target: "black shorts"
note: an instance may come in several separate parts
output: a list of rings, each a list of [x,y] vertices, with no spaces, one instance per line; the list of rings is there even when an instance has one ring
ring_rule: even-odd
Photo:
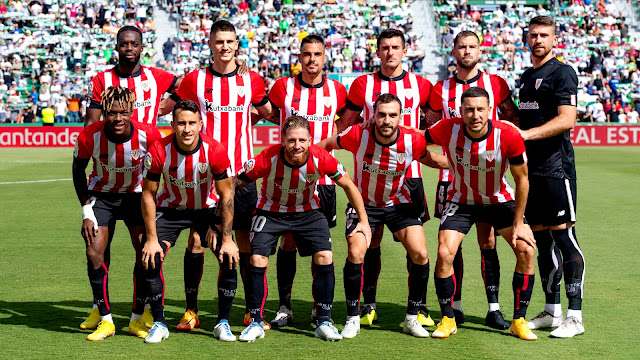
[[[217,232],[219,240],[221,235],[215,224],[220,223],[220,219],[215,216],[215,208],[192,210],[180,210],[168,208],[157,208],[156,213],[156,228],[157,236],[159,241],[168,241],[173,248],[181,232],[186,229],[194,229],[199,235],[202,247],[208,247],[206,238],[209,227]],[[217,241],[217,248],[220,248],[221,242]],[[144,240],[146,242],[146,234]]]
[[[411,202],[414,209],[414,213],[418,214],[420,218],[422,223],[424,223],[430,219],[428,211],[422,178],[405,178],[405,185],[409,191],[410,197]]]
[[[92,208],[98,222],[98,226],[114,228],[116,220],[123,220],[127,227],[140,226],[144,226],[144,221],[142,216],[141,203],[141,193],[112,193],[90,192],[90,196],[95,197],[96,201]]]
[[[241,230],[250,231],[252,219],[256,209],[257,199],[257,192],[256,183],[252,182],[243,189],[236,191],[234,199],[234,218],[232,226],[233,230]]]
[[[398,205],[382,208],[364,206],[368,217],[368,221],[373,234],[377,226],[386,225],[389,230],[394,233],[407,227],[417,225],[422,226],[422,221],[416,212],[412,204],[398,204]],[[346,225],[345,234],[348,235],[354,230],[359,220],[354,208],[349,203],[346,210]]]
[[[484,205],[471,205],[458,203],[447,201],[441,219],[439,230],[454,230],[464,234],[467,234],[473,224],[477,222],[482,222],[490,224],[495,230],[499,230],[513,226],[515,207],[515,201],[510,201],[503,203]]]
[[[575,179],[565,179],[537,176],[529,176],[529,195],[525,214],[530,224],[537,225],[551,226],[564,224],[569,222],[576,223],[577,186]]]
[[[434,215],[437,218],[441,218],[446,202],[449,187],[451,183],[450,181],[439,181],[437,185],[435,206]]]
[[[321,211],[315,210],[297,213],[283,213],[271,212],[258,209],[253,219],[251,232],[250,234],[252,254],[268,256],[275,254],[277,242],[279,237],[287,233],[292,233],[294,239],[300,256],[309,256],[321,251],[331,251],[331,237],[327,221]]]
[[[318,185],[317,187],[319,200],[320,200],[321,211],[325,216],[328,222],[329,228],[333,228],[337,225],[336,206],[336,185]]]

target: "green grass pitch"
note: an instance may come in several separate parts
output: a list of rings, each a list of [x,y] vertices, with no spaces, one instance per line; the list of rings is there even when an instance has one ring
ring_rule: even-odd
[[[293,294],[294,325],[279,331],[269,331],[264,339],[251,344],[218,342],[210,336],[215,321],[217,264],[211,253],[207,254],[200,295],[201,328],[187,334],[171,330],[170,339],[156,345],[147,344],[127,333],[132,287],[133,252],[124,224],[119,221],[112,247],[112,263],[110,271],[110,293],[117,335],[97,344],[86,341],[87,332],[77,328],[91,305],[90,287],[87,280],[83,241],[79,233],[81,213],[71,182],[71,149],[1,149],[0,161],[0,358],[184,358],[188,357],[245,358],[428,358],[513,358],[540,359],[633,358],[638,355],[639,318],[637,306],[640,295],[640,244],[638,233],[640,186],[640,148],[622,147],[576,148],[579,182],[577,235],[586,258],[586,278],[584,308],[585,335],[566,340],[548,338],[548,331],[535,331],[540,338],[537,342],[525,342],[482,325],[487,308],[480,272],[479,252],[473,231],[464,242],[465,275],[462,304],[468,319],[456,335],[447,340],[417,339],[401,333],[407,294],[407,278],[403,248],[392,240],[387,230],[382,245],[383,262],[378,291],[379,324],[370,329],[365,327],[357,338],[329,344],[314,337],[308,314],[312,308],[310,258],[299,259]],[[174,328],[184,311],[182,259],[187,237],[184,233],[165,261],[166,293],[166,313],[170,329]],[[347,247],[343,235],[345,199],[343,191],[338,191],[338,227],[332,230],[336,271],[336,291],[333,317],[341,330],[346,316],[341,276]],[[514,258],[505,241],[498,240],[502,272],[500,303],[506,316],[510,319],[513,307],[511,280]],[[274,257],[267,272],[271,291],[266,306],[266,319],[272,319],[278,307]],[[242,330],[244,294],[240,283],[230,322],[236,335]],[[435,265],[437,221],[431,220],[424,226],[431,262]],[[537,278],[528,317],[536,316],[545,301]],[[433,205],[436,170],[425,169],[425,186],[431,209]],[[436,321],[440,318],[431,273],[428,290],[428,304]],[[349,154],[339,151],[337,155],[349,170],[353,164]],[[15,182],[63,178],[55,182],[19,183]]]

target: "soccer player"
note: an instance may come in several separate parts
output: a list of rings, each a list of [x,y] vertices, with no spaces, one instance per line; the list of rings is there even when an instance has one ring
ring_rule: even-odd
[[[220,263],[218,279],[218,320],[212,335],[222,341],[235,341],[236,337],[231,332],[228,320],[237,286],[237,274],[235,267],[238,261],[238,249],[232,238],[231,229],[233,218],[233,183],[227,172],[231,165],[224,145],[199,132],[203,126],[198,104],[188,99],[176,103],[173,109],[172,134],[155,143],[145,158],[144,163],[142,198],[142,210],[146,231],[142,253],[142,263],[145,269],[142,273],[145,285],[144,289],[155,322],[144,341],[148,343],[157,343],[169,337],[164,316],[164,279],[162,271],[162,262],[168,249],[174,245],[182,230],[193,228],[216,255]],[[215,216],[216,206],[221,216],[221,236],[212,236],[217,231]],[[164,178],[162,191],[157,194],[161,177]]]
[[[98,328],[86,338],[92,341],[98,341],[115,334],[108,292],[108,268],[106,259],[115,227],[116,220],[123,220],[128,228],[133,245],[138,255],[142,249],[141,240],[144,228],[140,206],[142,186],[142,162],[150,146],[162,137],[154,127],[131,120],[134,111],[135,95],[131,90],[117,86],[105,90],[101,96],[102,111],[105,115],[105,121],[95,123],[85,128],[79,135],[74,152],[73,169],[73,178],[75,191],[82,206],[83,220],[81,233],[86,243],[87,269],[95,304],[89,319],[81,324],[81,328],[86,329]],[[136,278],[134,269],[134,300],[129,332],[140,337],[147,337],[149,329],[141,318],[145,303],[136,301],[136,289],[140,287]],[[93,168],[87,183],[85,169],[93,158]],[[94,324],[94,313],[98,314],[98,324]],[[136,270],[142,264],[137,263]]]
[[[130,89],[135,93],[136,99],[132,116],[132,120],[155,126],[160,108],[163,95],[171,92],[180,85],[180,80],[172,74],[160,69],[141,65],[140,60],[141,53],[144,47],[142,33],[136,26],[123,26],[116,34],[116,49],[118,53],[118,64],[111,69],[99,73],[93,77],[91,84],[91,101],[87,111],[85,127],[101,120],[102,113],[101,100],[100,96],[104,90],[112,86],[119,86]]]
[[[271,105],[266,94],[264,80],[256,73],[251,71],[243,75],[238,74],[238,66],[235,60],[235,55],[239,45],[234,26],[227,21],[221,20],[213,23],[210,32],[209,44],[214,62],[206,68],[194,70],[185,77],[180,86],[166,102],[166,111],[172,109],[176,101],[183,99],[191,100],[199,104],[203,125],[203,132],[226,147],[228,156],[231,162],[231,175],[235,174],[253,155],[251,112],[252,105],[256,108],[261,116],[268,119],[272,117]],[[197,297],[204,260],[204,248],[200,246],[195,233],[192,241],[190,241],[184,255],[184,276],[187,307],[185,314],[178,325],[179,329],[190,330],[199,324],[197,313]],[[240,271],[244,281],[251,250],[249,236],[249,228],[257,200],[256,185],[252,184],[236,192],[234,201],[235,213],[233,226],[240,253]],[[246,314],[244,322],[250,323],[250,317]]]
[[[405,177],[415,160],[422,160],[429,166],[439,168],[448,166],[446,158],[442,155],[429,152],[423,136],[413,130],[399,126],[402,116],[402,101],[394,94],[383,94],[374,102],[373,125],[366,127],[352,126],[338,135],[323,141],[317,145],[329,150],[341,148],[353,153],[355,182],[364,197],[365,209],[374,234],[379,227],[386,225],[406,250],[408,255],[409,289],[406,315],[403,326],[403,331],[417,337],[428,337],[429,333],[422,326],[418,319],[419,310],[423,305],[422,300],[426,292],[429,273],[429,263],[426,242],[421,217],[415,211]],[[359,332],[361,323],[358,314],[360,306],[360,294],[363,284],[363,262],[366,262],[366,248],[350,247],[344,270],[344,283],[347,306],[347,321],[342,333],[344,337],[354,337]],[[351,233],[359,221],[354,215],[350,204],[347,209],[347,219],[346,234]]]
[[[263,311],[267,295],[266,269],[269,256],[275,253],[278,237],[291,232],[301,256],[313,256],[314,268],[312,290],[318,319],[315,336],[327,341],[335,341],[343,339],[330,321],[334,295],[335,281],[334,267],[331,249],[331,237],[326,217],[322,214],[316,190],[316,181],[328,175],[338,186],[342,187],[353,208],[360,225],[354,227],[347,235],[347,241],[365,249],[371,236],[361,194],[339,162],[325,150],[312,144],[309,121],[299,116],[289,116],[282,126],[282,145],[269,146],[255,158],[246,162],[244,168],[237,177],[237,186],[241,187],[262,178],[261,189],[256,212],[252,220],[251,243],[252,254],[247,279],[250,291],[246,302],[253,321],[241,334],[239,340],[249,342],[264,337],[263,320]]]
[[[293,115],[304,117],[310,123],[311,139],[312,143],[316,143],[335,134],[335,118],[344,112],[347,95],[346,89],[340,82],[327,78],[323,73],[323,69],[326,59],[324,41],[322,37],[313,34],[305,37],[301,42],[299,59],[302,67],[301,73],[296,76],[284,77],[276,81],[268,95],[275,112],[274,119],[279,123],[284,123],[285,119]],[[294,239],[288,234],[284,236],[277,254],[277,269],[278,291],[281,306],[270,324],[276,328],[290,324],[292,320],[291,299],[291,292],[296,271],[296,249]],[[336,227],[336,201],[335,184],[328,176],[318,179],[317,187],[321,210],[327,219],[330,228]]]
[[[454,178],[448,192],[446,205],[443,211],[438,234],[438,256],[434,276],[437,295],[443,317],[432,336],[438,338],[446,338],[456,333],[457,329],[452,304],[456,286],[453,268],[453,260],[465,235],[476,221],[488,223],[510,244],[516,256],[516,264],[512,282],[514,294],[514,314],[509,333],[526,340],[536,340],[537,336],[528,328],[525,318],[533,287],[535,243],[532,232],[524,218],[528,189],[526,154],[523,140],[515,128],[500,121],[491,119],[490,95],[486,90],[478,87],[471,87],[463,92],[461,99],[460,118],[449,118],[440,120],[425,131],[427,142],[443,146]],[[505,179],[505,174],[509,166],[516,185],[515,193]]]
[[[452,77],[437,82],[432,90],[429,103],[429,109],[426,113],[426,121],[429,126],[442,119],[447,118],[460,117],[459,112],[462,92],[471,87],[481,87],[489,92],[489,104],[492,109],[489,117],[497,121],[499,117],[515,124],[518,122],[517,108],[514,103],[508,85],[501,77],[481,72],[478,67],[481,54],[479,37],[472,31],[461,31],[454,39],[452,54],[456,60],[457,71]],[[478,242],[481,254],[481,267],[489,309],[485,319],[485,325],[502,330],[507,329],[510,325],[505,321],[500,308],[498,298],[500,282],[500,266],[496,248],[494,232],[490,225],[479,221],[476,225]],[[464,268],[462,258],[462,247],[457,251],[453,264],[456,281],[456,288],[453,305],[456,322],[459,325],[465,322],[461,302],[461,293]],[[436,193],[436,204],[434,212],[435,217],[440,218],[445,205],[448,189],[453,179],[451,172],[447,169],[442,169],[440,173]]]
[[[387,29],[378,34],[376,54],[381,59],[381,70],[376,73],[362,75],[355,79],[350,88],[345,113],[336,123],[338,133],[357,122],[362,112],[365,120],[369,120],[374,114],[374,104],[378,97],[386,93],[397,95],[401,102],[401,125],[416,128],[420,128],[420,109],[426,111],[432,84],[421,76],[402,70],[402,59],[406,54],[407,50],[403,31],[395,29]],[[364,263],[364,276],[362,325],[371,325],[377,318],[375,299],[377,288],[377,281],[381,264],[380,242],[382,237],[384,227],[377,227],[378,231],[373,236],[372,243],[367,252]],[[405,182],[408,187],[414,212],[420,215],[422,223],[426,222],[429,218],[422,180],[421,167],[419,163],[414,161],[407,171]],[[430,326],[434,324],[425,305],[421,310],[419,316],[419,321],[425,325]],[[411,264],[411,260],[407,258],[407,266]]]
[[[553,19],[546,16],[537,16],[530,21],[527,42],[531,51],[533,67],[526,70],[521,77],[520,103],[520,125],[530,159],[530,190],[526,213],[539,246],[538,265],[546,301],[545,309],[528,324],[531,329],[557,327],[549,336],[565,338],[585,333],[581,310],[585,272],[584,257],[576,238],[575,226],[576,218],[576,175],[574,153],[569,134],[576,120],[577,75],[571,67],[560,62],[552,52],[558,42]],[[568,304],[568,310],[564,321],[560,302],[560,285],[563,270]]]

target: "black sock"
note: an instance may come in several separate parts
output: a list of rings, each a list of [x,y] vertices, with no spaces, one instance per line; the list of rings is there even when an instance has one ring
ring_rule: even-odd
[[[536,240],[536,245],[538,248],[538,267],[546,304],[560,304],[560,286],[562,278],[562,268],[560,265],[562,262],[562,257],[558,248],[555,243],[551,230],[547,230],[534,231],[533,233]]]
[[[197,313],[198,311],[198,295],[199,287],[203,271],[204,259],[204,253],[193,253],[186,249],[185,248],[184,261],[184,288],[186,300],[186,310],[192,310]]]
[[[450,318],[454,318],[453,307],[453,296],[455,292],[456,285],[455,281],[455,277],[453,275],[445,278],[441,278],[434,275],[434,281],[438,300],[441,310],[443,318],[445,316]]]
[[[481,249],[481,269],[488,303],[499,303],[500,270],[500,266],[497,251],[494,247],[494,249]]]
[[[108,272],[107,267],[103,262],[97,269],[93,269],[91,262],[88,262],[88,275],[94,299],[94,304],[98,305],[99,312],[102,317],[111,313],[109,301],[108,286]]]
[[[513,319],[524,318],[526,317],[527,308],[530,302],[534,282],[535,276],[532,274],[525,274],[514,272],[512,284],[514,295],[514,314]]]
[[[250,261],[251,253],[239,252],[239,269],[241,278],[243,283],[243,287],[245,295],[245,300],[252,291],[249,285],[246,277],[250,267]],[[245,313],[249,313],[249,307],[247,304],[245,307]]]
[[[237,272],[235,268],[229,268],[229,259],[228,255],[224,255],[222,264],[220,264],[218,280],[217,287],[218,285],[218,322],[229,319],[230,313],[235,295],[237,290]]]
[[[154,259],[155,263],[155,268],[152,268],[150,263],[147,268],[143,272],[144,284],[145,292],[148,296],[147,301],[149,303],[151,312],[155,322],[165,323],[164,310],[164,294],[165,286],[162,271],[163,262],[161,260],[160,254],[156,254]],[[168,247],[163,241],[158,242],[162,248],[164,253],[166,254]]]
[[[292,288],[296,272],[296,262],[297,250],[289,251],[279,248],[277,254],[276,268],[279,299],[279,305],[284,306],[290,309],[292,308],[291,303],[291,296]]]
[[[366,252],[363,265],[363,270],[364,274],[362,295],[364,304],[371,304],[376,302],[377,283],[381,265],[381,254],[380,247],[375,248],[369,248]]]
[[[420,308],[426,310],[426,297],[427,287],[425,287],[421,299],[421,304]],[[413,264],[411,258],[407,252],[406,256],[406,260],[407,272],[410,272],[411,264]]]
[[[256,267],[250,264],[245,275],[246,275],[246,280],[249,286],[250,291],[247,295],[246,305],[254,322],[259,322],[263,321],[263,312],[268,292],[266,272],[266,267]]]
[[[552,230],[552,233],[558,247],[562,254],[564,278],[566,294],[568,301],[568,309],[575,310],[581,310],[584,275],[585,263],[584,258],[577,240],[574,227],[562,230]]]
[[[409,290],[407,306],[407,310],[406,313],[410,315],[417,315],[422,304],[422,298],[426,296],[426,292],[429,275],[429,262],[423,265],[411,263],[408,276]]]
[[[144,269],[142,265],[135,264],[133,272],[133,290],[134,288],[133,296],[133,300],[132,313],[142,315],[144,311],[144,307],[146,303],[147,299],[147,295],[145,292],[143,279],[144,277]]]
[[[347,316],[356,316],[359,314],[360,302],[360,297],[363,285],[363,263],[355,264],[347,259],[343,270],[343,277],[347,310]]]
[[[453,299],[455,301],[461,301],[461,296],[463,279],[464,271],[464,263],[462,255],[462,247],[460,246],[454,258],[453,264],[454,274],[456,282],[456,287]]]
[[[318,323],[322,323],[324,321],[330,321],[331,317],[331,311],[333,303],[335,283],[334,263],[327,265],[323,265],[315,264],[315,274],[313,278],[312,289],[314,300],[316,304],[316,310]]]

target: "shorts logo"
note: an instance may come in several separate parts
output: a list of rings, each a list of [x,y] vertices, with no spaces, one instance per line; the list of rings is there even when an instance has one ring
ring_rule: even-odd
[[[413,93],[412,89],[405,89],[405,96],[407,99],[411,99],[413,97]]]
[[[405,162],[406,158],[406,153],[397,153],[397,159],[398,163],[403,164]]]
[[[73,154],[74,158],[77,158],[79,150],[78,142],[76,140],[75,148],[74,146]]]
[[[153,161],[151,153],[147,153],[145,156],[144,162],[144,166],[146,169],[150,169]]]
[[[141,153],[140,149],[134,149],[130,151],[132,152],[131,153],[132,159],[137,160],[140,158],[140,153]]]
[[[247,173],[252,171],[255,165],[255,160],[253,159],[249,159],[245,164],[245,172],[247,172]]]
[[[307,174],[305,175],[305,179],[308,183],[312,183],[316,181],[319,177],[318,175],[314,173],[315,174]]]
[[[208,170],[208,164],[206,163],[198,163],[197,166],[199,172],[203,174]]]
[[[330,97],[324,97],[324,106],[326,107],[330,107],[332,103],[332,98]]]
[[[243,87],[239,87],[237,88],[238,96],[240,97],[244,97],[245,95],[245,88]]]
[[[485,151],[485,158],[490,162],[494,160],[495,158],[495,150],[491,150],[489,151]]]
[[[538,90],[542,83],[543,79],[539,78],[541,79],[536,79],[535,85],[535,89]]]
[[[565,210],[560,210],[562,211],[559,211],[557,215],[558,217],[563,216],[564,216],[566,212]]]
[[[148,80],[146,80],[141,82],[141,86],[144,92],[148,92],[150,88],[150,81]]]

